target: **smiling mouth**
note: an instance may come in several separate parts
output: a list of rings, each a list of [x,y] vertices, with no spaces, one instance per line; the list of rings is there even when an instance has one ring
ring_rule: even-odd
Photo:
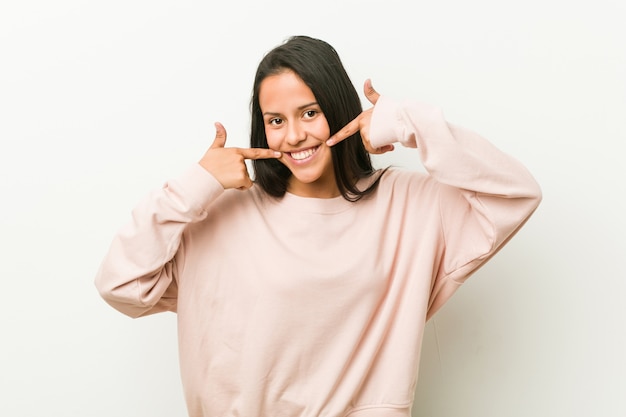
[[[295,152],[289,152],[288,154],[293,160],[298,161],[303,161],[309,158],[315,154],[319,148],[319,144],[318,146],[302,150]]]

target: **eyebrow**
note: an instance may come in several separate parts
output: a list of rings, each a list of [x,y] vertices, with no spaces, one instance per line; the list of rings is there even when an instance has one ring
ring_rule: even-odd
[[[319,106],[318,102],[311,102],[298,107],[297,110],[301,111],[302,110],[308,107],[317,106]],[[265,112],[264,111],[263,116],[279,116],[280,114],[281,113],[269,112]]]

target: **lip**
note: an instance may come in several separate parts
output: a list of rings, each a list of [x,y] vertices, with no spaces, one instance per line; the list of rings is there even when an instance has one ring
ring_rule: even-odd
[[[283,152],[283,154],[287,156],[291,163],[298,164],[298,165],[305,164],[309,162],[314,159],[318,152],[321,146],[321,143],[320,145],[303,148],[289,152]],[[305,157],[300,157],[303,155],[299,155],[298,159],[294,158],[293,154],[301,154],[309,152],[311,154]]]

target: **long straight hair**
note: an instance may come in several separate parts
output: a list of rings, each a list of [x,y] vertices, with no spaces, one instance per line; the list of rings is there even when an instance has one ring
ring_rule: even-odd
[[[266,77],[292,70],[312,91],[329,125],[331,136],[359,115],[362,111],[360,99],[335,49],[326,42],[306,36],[295,36],[289,38],[286,42],[267,53],[259,64],[255,77],[251,102],[251,148],[269,148],[262,114],[259,102],[259,92],[261,83]],[[336,183],[341,194],[346,200],[357,201],[375,190],[384,171],[364,190],[357,189],[357,180],[371,176],[375,172],[369,154],[363,144],[360,132],[358,132],[330,148]],[[288,181],[292,174],[288,168],[276,159],[260,159],[252,161],[255,182],[268,194],[275,197],[283,197],[287,190]]]

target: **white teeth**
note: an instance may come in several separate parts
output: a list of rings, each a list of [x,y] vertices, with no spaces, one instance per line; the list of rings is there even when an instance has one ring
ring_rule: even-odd
[[[293,159],[298,160],[302,160],[307,158],[314,154],[316,150],[316,148],[311,148],[303,151],[297,152],[295,152],[290,154]]]

